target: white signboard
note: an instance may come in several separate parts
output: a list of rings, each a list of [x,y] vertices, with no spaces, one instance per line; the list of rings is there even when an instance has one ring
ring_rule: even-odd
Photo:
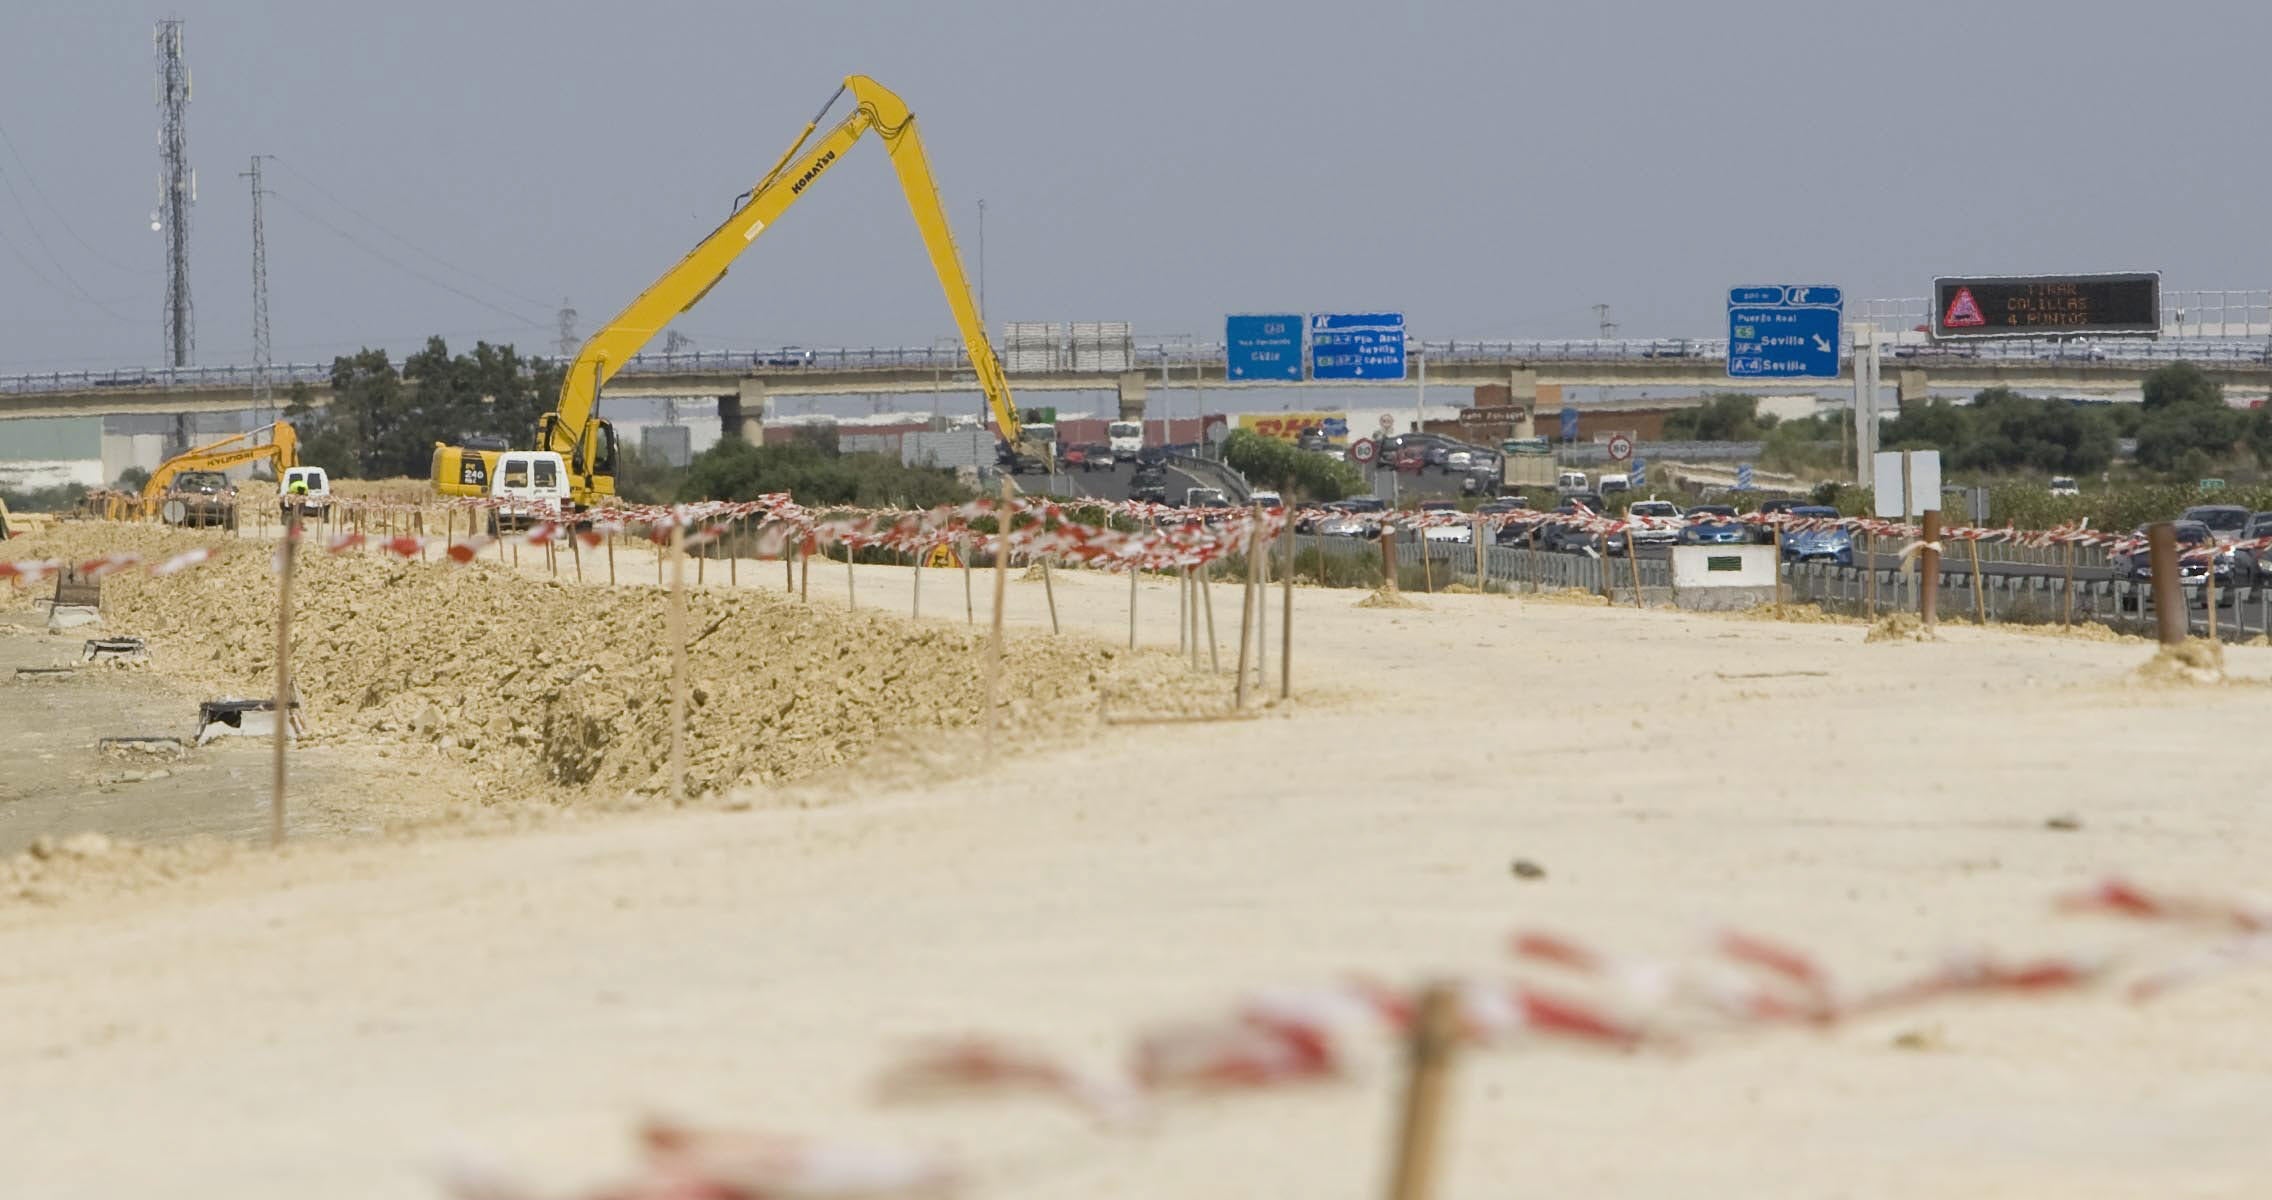
[[[1874,515],[1884,519],[1919,518],[1925,511],[1940,509],[1941,477],[1940,453],[1936,450],[1878,452],[1873,455],[1873,487]]]

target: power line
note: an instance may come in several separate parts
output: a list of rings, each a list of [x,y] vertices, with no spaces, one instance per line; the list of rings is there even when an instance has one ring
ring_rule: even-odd
[[[12,177],[5,172],[0,172],[0,181],[23,218],[35,243],[64,282],[64,290],[116,320],[127,321],[131,319],[108,308],[81,284],[55,254],[15,188]]]
[[[373,247],[312,210],[296,203],[288,193],[273,191],[269,194],[280,203],[372,257],[414,278],[533,328],[544,329],[544,322],[530,319],[527,315],[498,305],[443,280],[436,278]]]
[[[432,252],[340,199],[288,160],[276,157],[277,162],[317,194],[339,209],[357,218],[408,249],[426,259],[522,304],[542,310],[546,305],[544,301],[523,295],[483,277],[459,264]]]
[[[61,208],[46,194],[4,125],[0,123],[0,144],[4,144],[26,182],[75,243],[96,260],[117,270],[138,276],[142,274],[141,270],[121,263],[97,249],[78,233]]]

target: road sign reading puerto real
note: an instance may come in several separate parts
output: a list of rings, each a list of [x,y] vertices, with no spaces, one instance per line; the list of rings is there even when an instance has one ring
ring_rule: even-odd
[[[1226,318],[1226,371],[1228,380],[1300,380],[1302,376],[1303,320],[1301,314],[1233,314]]]
[[[1764,285],[1731,288],[1728,293],[1729,346],[1726,369],[1729,377],[1743,379],[1832,379],[1839,376],[1842,292],[1828,285]]]
[[[1633,445],[1629,437],[1623,434],[1611,436],[1607,444],[1607,450],[1610,457],[1613,461],[1624,461],[1630,457],[1633,451]]]
[[[1400,313],[1317,313],[1310,316],[1309,331],[1312,379],[1403,381],[1406,372],[1404,315]]]

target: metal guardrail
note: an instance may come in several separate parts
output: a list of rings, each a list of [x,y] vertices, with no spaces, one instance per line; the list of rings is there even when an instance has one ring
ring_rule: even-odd
[[[2239,365],[2272,363],[2272,345],[2260,339],[2171,338],[2069,344],[2050,340],[1887,347],[1886,357],[1896,362],[2024,362],[2113,367],[2182,361]],[[627,361],[619,374],[639,376],[764,372],[892,370],[969,371],[969,358],[962,349],[927,346],[709,351],[638,355]],[[1713,339],[1575,339],[1567,340],[1414,341],[1408,351],[1429,363],[1503,363],[1725,361],[1726,342]],[[0,375],[0,395],[110,390],[125,392],[250,388],[258,374],[249,364],[226,366],[65,371]],[[1163,385],[1176,385],[1175,368],[1223,366],[1225,349],[1218,343],[1177,341],[1133,344],[1126,372],[1166,372]],[[271,365],[266,378],[272,387],[331,382],[330,364],[289,363]],[[1058,370],[1051,374],[1093,373],[1104,379],[1124,372],[1118,367],[1090,372]],[[533,365],[565,365],[565,358],[542,356],[527,360]]]

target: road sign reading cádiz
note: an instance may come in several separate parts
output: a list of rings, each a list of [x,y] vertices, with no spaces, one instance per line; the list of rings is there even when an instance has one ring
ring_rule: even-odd
[[[1632,441],[1625,435],[1619,434],[1611,437],[1607,444],[1607,450],[1610,457],[1613,461],[1624,461],[1630,457],[1633,451]]]
[[[1272,314],[1256,315],[1234,314],[1226,317],[1226,375],[1228,380],[1300,380],[1302,376],[1303,320],[1301,314]]]
[[[1726,372],[1732,378],[1754,379],[1768,378],[1833,379],[1839,374],[1843,295],[1838,288],[1821,285],[1768,285],[1731,288],[1728,293],[1729,343]]]
[[[1348,460],[1360,465],[1370,464],[1376,456],[1377,444],[1373,439],[1363,438],[1352,442],[1347,451]]]

